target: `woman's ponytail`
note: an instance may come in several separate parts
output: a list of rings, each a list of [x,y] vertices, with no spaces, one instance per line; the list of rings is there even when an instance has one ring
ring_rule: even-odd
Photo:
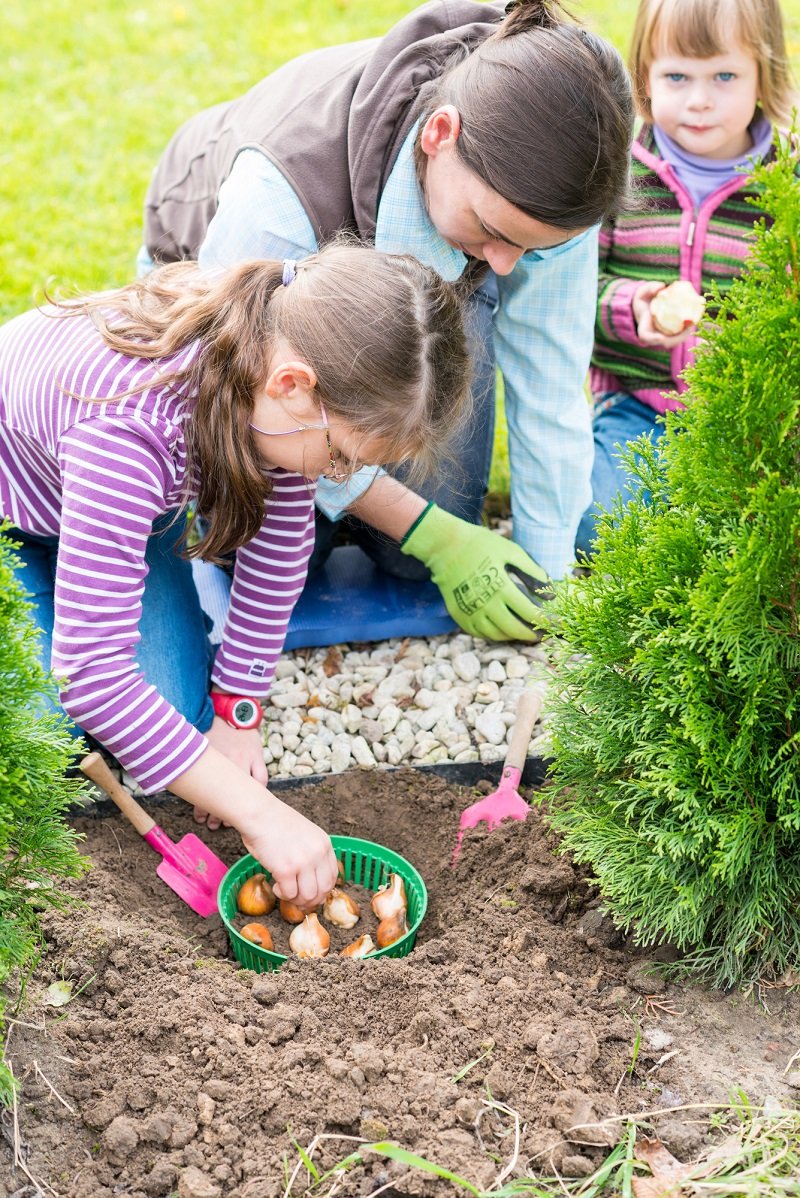
[[[490,39],[496,41],[535,29],[552,29],[562,23],[564,18],[569,15],[557,0],[509,0],[505,8],[506,16]]]

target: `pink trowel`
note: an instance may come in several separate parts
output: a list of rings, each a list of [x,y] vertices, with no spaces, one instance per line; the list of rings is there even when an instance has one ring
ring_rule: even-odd
[[[543,688],[537,686],[522,690],[508,750],[503,765],[500,784],[496,791],[466,808],[460,816],[459,829],[453,854],[452,865],[456,864],[465,831],[476,826],[479,822],[486,821],[490,832],[495,829],[506,819],[524,821],[530,810],[529,806],[519,794],[518,789],[532,732],[541,712],[544,695]]]
[[[206,917],[217,911],[217,893],[220,882],[229,867],[192,833],[185,834],[178,843],[172,841],[113,775],[100,754],[92,752],[80,762],[80,769],[106,793],[150,846],[164,858],[155,872],[170,887],[199,915]]]

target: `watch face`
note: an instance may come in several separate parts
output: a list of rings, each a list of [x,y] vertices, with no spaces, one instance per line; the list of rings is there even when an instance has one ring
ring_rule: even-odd
[[[242,725],[246,725],[252,723],[255,719],[257,715],[257,710],[256,706],[252,700],[245,698],[240,698],[233,707],[232,716],[235,723]]]

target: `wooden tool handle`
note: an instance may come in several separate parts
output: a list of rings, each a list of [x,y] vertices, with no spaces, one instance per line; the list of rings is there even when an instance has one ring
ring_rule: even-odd
[[[520,696],[515,723],[513,727],[508,750],[504,762],[504,768],[513,768],[522,770],[526,761],[527,751],[533,729],[541,712],[544,698],[544,689],[539,686],[524,689]]]
[[[134,799],[115,777],[100,754],[92,751],[80,763],[80,768],[84,774],[99,786],[118,807],[143,837],[153,829],[155,822],[151,817]]]

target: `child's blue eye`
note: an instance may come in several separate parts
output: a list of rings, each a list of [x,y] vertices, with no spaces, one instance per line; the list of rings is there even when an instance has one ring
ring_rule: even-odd
[[[723,82],[727,82],[732,80],[735,78],[735,74],[732,72],[727,71],[723,72],[719,72],[717,76],[718,79]]]
[[[683,81],[686,77],[684,74],[675,72],[676,73],[668,73],[666,77],[668,81],[677,83]]]

